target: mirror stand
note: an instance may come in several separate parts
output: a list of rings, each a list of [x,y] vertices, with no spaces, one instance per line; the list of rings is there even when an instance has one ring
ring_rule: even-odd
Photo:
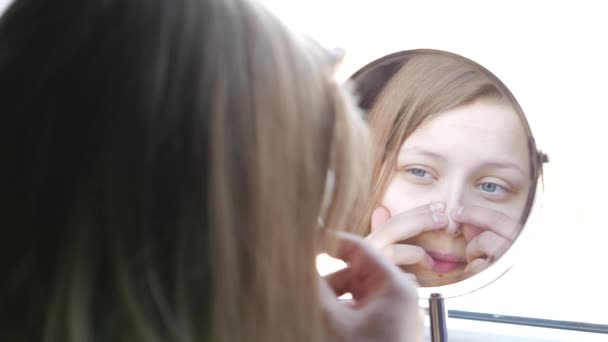
[[[444,299],[441,294],[437,293],[432,293],[429,299],[429,311],[431,339],[432,342],[447,342],[447,332],[446,315],[444,303]]]

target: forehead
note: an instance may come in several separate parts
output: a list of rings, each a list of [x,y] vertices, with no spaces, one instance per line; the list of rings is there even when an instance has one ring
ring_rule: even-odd
[[[413,134],[408,137],[402,146],[401,151],[411,148],[421,148],[449,157],[498,159],[519,164],[525,172],[529,169],[527,145],[527,138],[522,121],[512,106],[492,99],[482,99],[469,104],[461,106],[437,115],[419,127]],[[398,159],[402,158],[402,152]]]

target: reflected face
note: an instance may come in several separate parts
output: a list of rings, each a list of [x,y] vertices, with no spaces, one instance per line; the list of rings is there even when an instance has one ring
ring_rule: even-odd
[[[395,171],[390,181],[381,203],[392,216],[429,203],[439,201],[445,203],[449,221],[447,228],[423,233],[403,243],[419,245],[436,261],[432,270],[418,265],[404,267],[407,271],[415,274],[421,286],[441,286],[466,278],[464,270],[467,265],[466,249],[469,242],[485,230],[472,224],[454,222],[452,212],[458,207],[479,206],[499,211],[518,222],[523,212],[531,185],[527,141],[524,128],[516,112],[507,105],[492,99],[481,99],[474,102],[437,115],[417,129],[401,146]]]

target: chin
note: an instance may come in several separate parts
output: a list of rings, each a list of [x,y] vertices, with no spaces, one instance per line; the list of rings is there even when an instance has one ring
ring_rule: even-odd
[[[436,287],[453,284],[462,280],[465,278],[464,275],[450,276],[452,277],[445,276],[445,278],[443,274],[439,274],[438,277],[434,278],[431,277],[427,278],[417,277],[419,285],[422,287]]]
[[[464,266],[449,272],[442,273],[429,270],[423,268],[418,266],[409,267],[403,268],[406,272],[414,274],[416,276],[418,284],[422,287],[435,287],[447,285],[455,283],[465,279],[468,277],[464,271]]]

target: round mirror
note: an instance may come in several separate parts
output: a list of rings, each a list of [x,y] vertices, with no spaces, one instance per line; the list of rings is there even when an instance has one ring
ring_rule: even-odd
[[[508,88],[486,68],[466,58],[449,52],[425,49],[403,51],[385,56],[366,65],[351,77],[360,105],[365,112],[374,138],[374,185],[369,198],[360,212],[359,230],[368,240],[407,272],[414,275],[421,287],[420,296],[427,298],[432,293],[437,292],[448,298],[471,292],[488,284],[508,270],[513,244],[519,239],[534,202],[538,182],[545,156],[538,151],[528,123],[520,106]]]

